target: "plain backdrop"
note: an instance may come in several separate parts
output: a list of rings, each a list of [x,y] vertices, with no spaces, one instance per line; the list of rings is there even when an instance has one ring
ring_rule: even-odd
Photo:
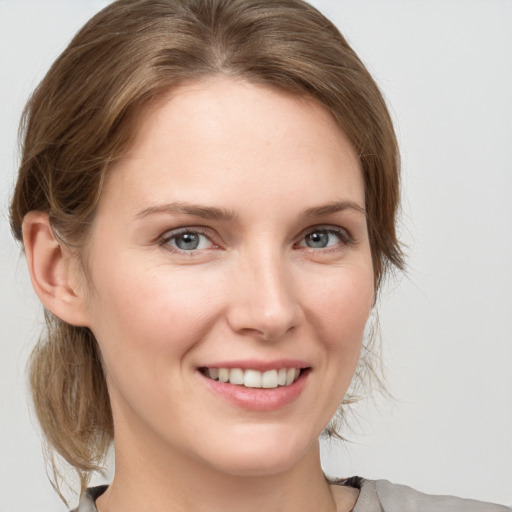
[[[358,406],[358,415],[351,420],[348,444],[323,444],[325,468],[330,475],[357,475],[403,483],[431,493],[452,494],[512,505],[512,54],[512,1],[506,0],[318,0],[312,2],[333,19],[374,75],[390,105],[402,147],[404,196],[401,232],[409,257],[409,271],[385,289],[380,306],[384,360],[392,401],[379,397]],[[24,261],[8,230],[7,208],[18,161],[16,136],[18,119],[28,95],[78,28],[107,2],[98,0],[0,0],[0,497],[0,512],[65,511],[46,478],[38,431],[29,409],[24,364],[41,326],[41,310],[29,283]]]

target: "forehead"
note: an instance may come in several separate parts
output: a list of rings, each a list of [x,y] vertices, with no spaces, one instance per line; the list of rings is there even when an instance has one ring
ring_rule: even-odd
[[[364,190],[359,161],[351,144],[328,110],[313,99],[284,92],[280,90],[226,78],[216,78],[180,87],[163,96],[143,112],[137,120],[136,136],[130,149],[112,170],[106,184],[116,182],[115,188],[133,188],[141,198],[145,193],[147,200],[158,201],[168,200],[168,195],[186,194],[192,201],[225,199],[222,188],[228,187],[253,198],[257,189],[260,199],[271,199],[280,195],[287,200],[294,191],[302,197],[309,195],[313,203],[326,198],[320,196],[330,195],[332,200],[346,199],[357,200],[364,206]]]

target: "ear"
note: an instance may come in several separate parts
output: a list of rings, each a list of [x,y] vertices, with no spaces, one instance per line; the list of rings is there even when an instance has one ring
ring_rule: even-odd
[[[87,318],[84,298],[78,289],[76,276],[72,275],[72,254],[56,237],[50,225],[48,214],[36,211],[31,211],[25,215],[22,228],[24,245],[28,267],[33,287],[39,298],[46,308],[63,321],[76,326],[88,326]]]

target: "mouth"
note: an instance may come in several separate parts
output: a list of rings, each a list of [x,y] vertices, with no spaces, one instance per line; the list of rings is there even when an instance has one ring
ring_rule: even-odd
[[[247,388],[266,389],[272,389],[289,386],[296,382],[309,368],[278,368],[265,371],[261,371],[254,369],[230,368],[219,367],[219,368],[202,367],[198,369],[204,376],[212,380]]]

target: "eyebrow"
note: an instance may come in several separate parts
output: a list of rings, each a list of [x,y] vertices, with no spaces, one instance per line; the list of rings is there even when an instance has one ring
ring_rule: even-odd
[[[136,219],[140,219],[155,214],[184,214],[194,216],[208,220],[231,221],[236,220],[238,217],[236,213],[230,210],[222,208],[198,205],[181,202],[175,202],[167,204],[158,205],[147,208],[135,215]]]
[[[238,216],[234,211],[223,208],[213,207],[180,202],[171,203],[149,207],[136,214],[135,219],[141,219],[156,214],[183,214],[190,215],[209,220],[214,220],[228,222],[237,220]],[[334,214],[344,210],[350,209],[367,216],[365,208],[352,201],[338,201],[329,203],[325,205],[310,208],[305,211],[302,217],[306,219]]]
[[[366,209],[355,202],[351,201],[338,201],[336,202],[332,202],[325,205],[320,206],[311,208],[306,211],[303,216],[306,219],[334,214],[345,210],[350,209],[362,214],[366,217],[367,213]]]

